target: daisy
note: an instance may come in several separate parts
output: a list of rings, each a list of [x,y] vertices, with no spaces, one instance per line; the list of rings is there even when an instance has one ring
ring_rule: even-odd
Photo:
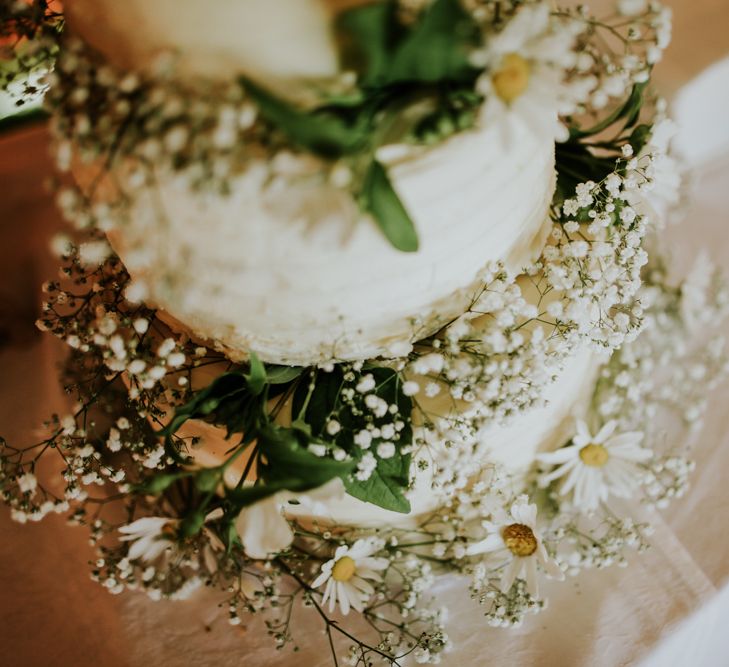
[[[557,563],[548,554],[536,526],[537,505],[529,503],[527,495],[520,495],[512,505],[509,513],[502,511],[496,515],[497,522],[485,522],[484,525],[489,533],[486,538],[469,546],[466,550],[466,555],[473,555],[490,553],[507,561],[502,577],[500,588],[503,593],[508,593],[517,578],[525,579],[527,590],[532,597],[538,597],[537,570],[538,563],[551,578],[563,579],[564,575]]]
[[[567,140],[568,131],[559,120],[557,115],[573,112],[577,103],[585,98],[596,83],[588,80],[567,85],[565,81],[566,72],[575,66],[576,58],[573,48],[576,23],[559,22],[551,16],[547,3],[523,7],[499,34],[489,37],[486,49],[475,56],[475,64],[485,66],[485,72],[477,81],[477,90],[487,98],[480,113],[484,124],[495,124],[499,126],[504,142],[507,146],[513,139],[515,124],[522,123],[539,136],[550,133],[558,140]]]
[[[537,459],[542,463],[557,465],[554,469],[540,478],[540,483],[545,486],[554,480],[565,477],[560,489],[560,494],[564,495],[572,491],[575,504],[588,511],[594,510],[611,495],[625,498],[630,497],[639,480],[640,470],[637,464],[650,458],[652,454],[651,450],[638,446],[644,435],[640,432],[615,433],[617,422],[613,420],[606,423],[594,437],[583,420],[576,423],[576,433],[571,444],[553,452],[538,455]]]
[[[359,539],[352,546],[345,545],[338,547],[332,559],[323,564],[319,575],[312,584],[313,589],[327,583],[321,603],[329,602],[329,611],[333,612],[338,601],[343,614],[348,614],[350,607],[361,612],[365,604],[374,592],[374,588],[367,580],[381,580],[381,576],[377,571],[386,569],[389,560],[371,556],[382,548],[382,542],[374,539]]]
[[[140,559],[146,561],[153,561],[173,544],[174,526],[179,521],[165,517],[143,517],[119,528],[119,532],[123,534],[120,540],[133,542],[129,547],[128,556],[130,560]]]
[[[123,534],[119,540],[132,542],[126,557],[131,560],[140,559],[148,562],[153,561],[168,549],[174,547],[177,537],[177,528],[181,520],[167,517],[143,517],[119,528],[119,532]],[[216,548],[224,547],[219,538],[205,524],[202,530]],[[204,524],[219,519],[223,517],[223,510],[218,508],[205,515]]]

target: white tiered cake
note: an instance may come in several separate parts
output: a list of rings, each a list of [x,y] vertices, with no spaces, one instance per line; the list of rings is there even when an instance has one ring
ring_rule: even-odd
[[[490,626],[513,626],[545,606],[538,580],[626,561],[625,550],[645,547],[644,528],[624,499],[661,507],[684,492],[691,467],[679,429],[667,439],[655,416],[668,410],[694,428],[709,389],[727,366],[721,339],[694,350],[698,330],[723,317],[729,301],[712,269],[703,264],[681,286],[670,285],[660,261],[648,266],[647,239],[660,233],[648,196],[670,166],[665,105],[647,92],[650,74],[670,36],[670,14],[657,3],[620,2],[615,17],[599,21],[582,8],[554,10],[546,0],[277,0],[156,0],[66,0],[66,17],[39,0],[31,4],[0,2],[0,14],[19,38],[15,66],[0,85],[43,64],[54,66],[47,92],[58,168],[57,203],[75,230],[55,244],[64,261],[61,281],[48,283],[40,325],[72,347],[65,389],[77,399],[73,414],[52,417],[50,437],[25,449],[0,442],[1,495],[20,522],[72,508],[74,521],[89,523],[98,554],[92,575],[114,593],[143,588],[153,599],[189,597],[200,585],[221,588],[231,625],[260,612],[279,648],[293,640],[292,623],[324,630],[335,665],[342,647],[348,664],[393,663],[410,654],[419,662],[437,663],[449,645],[443,613],[425,602],[437,573],[464,575]],[[64,459],[62,495],[35,477],[36,463],[45,453]]]
[[[482,289],[484,270],[499,263],[513,277],[539,257],[552,225],[548,215],[555,184],[553,137],[521,124],[506,147],[496,125],[458,133],[432,148],[396,144],[380,147],[378,154],[415,225],[420,241],[418,252],[404,253],[392,247],[371,221],[362,218],[350,196],[327,182],[306,182],[297,192],[276,183],[277,171],[307,174],[318,167],[312,158],[281,151],[269,165],[264,159],[252,162],[233,182],[229,195],[191,190],[186,180],[166,170],[157,171],[153,182],[142,188],[127,188],[134,164],[121,163],[107,176],[113,197],[130,190],[131,208],[124,224],[113,229],[111,244],[143,288],[145,299],[168,312],[184,330],[224,351],[232,360],[245,360],[252,349],[266,362],[300,365],[406,355],[411,343],[430,335],[464,312]],[[284,81],[296,92],[312,77],[337,76],[336,55],[330,29],[333,16],[321,3],[287,3],[288,12],[257,1],[232,2],[215,10],[215,25],[198,34],[196,13],[205,9],[191,2],[170,29],[159,29],[169,7],[77,0],[68,3],[70,27],[117,65],[137,69],[169,49],[178,54],[177,77],[224,77],[238,71],[280,90]],[[597,360],[593,352],[576,350],[557,382],[545,390],[543,403],[503,424],[490,423],[478,434],[480,456],[513,472],[518,484],[533,463],[536,452],[558,446],[585,403]],[[411,514],[403,516],[346,496],[319,513],[322,520],[359,525],[406,523],[436,508],[445,499],[432,488],[433,470],[452,454],[433,445],[419,455],[412,467]],[[193,454],[200,465],[220,465],[229,447],[223,430],[191,421],[180,432],[187,437],[200,436],[204,445]],[[439,415],[444,409],[443,397],[421,399],[424,412]],[[226,472],[233,485],[246,465],[244,457]],[[201,387],[215,375],[201,372],[194,385]],[[87,179],[88,167],[78,167],[78,178]],[[223,26],[241,25],[233,36]],[[142,34],[124,27],[145,25]],[[268,39],[256,41],[263,30]]]

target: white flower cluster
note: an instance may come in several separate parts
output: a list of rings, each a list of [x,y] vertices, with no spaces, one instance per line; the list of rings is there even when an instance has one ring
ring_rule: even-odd
[[[677,290],[667,287],[664,269],[654,267],[649,271],[646,283],[639,294],[645,312],[644,330],[638,338],[618,351],[603,372],[596,399],[596,408],[602,417],[618,419],[623,427],[629,429],[638,424],[648,425],[647,436],[652,439],[659,435],[652,426],[656,421],[656,416],[667,410],[680,417],[692,431],[698,429],[712,390],[728,373],[726,337],[719,332],[721,323],[729,314],[729,295],[721,275],[706,257],[700,257],[688,277]]]
[[[557,557],[566,573],[571,576],[576,576],[583,569],[599,569],[616,565],[621,568],[627,566],[626,552],[630,549],[643,552],[650,547],[646,539],[652,532],[651,527],[645,524],[637,524],[631,517],[621,518],[605,515],[599,524],[594,524],[589,527],[571,521],[565,525],[556,529],[551,538],[560,544],[561,548]]]
[[[143,163],[167,164],[176,169],[186,169],[192,185],[212,180],[219,185],[245,160],[246,150],[251,144],[257,117],[256,109],[245,97],[243,89],[237,82],[227,85],[196,83],[209,89],[200,91],[191,105],[179,85],[171,81],[174,70],[174,56],[162,54],[144,72],[122,72],[94,57],[79,39],[72,37],[63,41],[55,72],[51,76],[47,103],[54,111],[54,132],[57,138],[56,157],[59,169],[64,172],[70,168],[74,151],[86,165],[103,156],[134,158],[134,165],[126,176],[129,185],[142,184],[152,177],[151,171],[140,169]]]
[[[636,297],[647,257],[642,245],[649,223],[630,203],[647,180],[632,159],[625,161],[601,183],[586,182],[577,186],[575,197],[565,202],[541,261],[528,268],[525,275],[517,278],[504,274],[497,265],[484,273],[485,287],[468,311],[429,342],[430,351],[413,357],[404,370],[412,383],[424,389],[416,395],[426,423],[424,441],[431,443],[438,440],[461,443],[465,448],[472,445],[481,426],[494,421],[500,422],[543,399],[543,389],[559,372],[564,361],[582,340],[609,351],[636,337],[644,310]]]

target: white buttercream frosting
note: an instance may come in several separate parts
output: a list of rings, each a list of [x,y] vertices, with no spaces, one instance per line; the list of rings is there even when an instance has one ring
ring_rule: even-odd
[[[405,343],[429,335],[465,310],[479,287],[479,274],[489,263],[501,261],[514,275],[538,255],[549,227],[547,212],[554,186],[554,148],[551,136],[538,136],[520,127],[508,152],[503,149],[498,128],[488,127],[460,133],[432,148],[387,146],[377,154],[415,224],[420,243],[419,252],[405,254],[392,247],[372,220],[360,214],[351,194],[328,183],[323,171],[310,170],[305,158],[280,153],[273,162],[251,159],[244,171],[232,180],[230,194],[192,189],[188,178],[157,168],[150,186],[130,186],[128,162],[114,167],[107,180],[130,197],[129,221],[112,235],[113,245],[132,275],[146,285],[146,298],[234,359],[243,359],[251,349],[265,361],[305,365],[325,361],[390,356]],[[330,37],[331,13],[315,0],[270,3],[259,0],[222,0],[213,13],[202,0],[115,3],[75,0],[69,4],[69,26],[118,67],[143,68],[156,53],[171,49],[178,54],[178,76],[232,79],[241,72],[277,89],[283,81],[336,75],[336,53]],[[291,174],[307,171],[298,184]]]
[[[389,354],[394,343],[422,338],[465,311],[479,287],[479,273],[491,262],[500,261],[515,274],[539,254],[549,222],[546,215],[554,183],[553,143],[549,137],[538,139],[525,129],[513,149],[504,154],[494,128],[462,133],[429,150],[414,149],[387,167],[395,187],[414,221],[421,244],[417,253],[402,253],[391,246],[371,219],[356,219],[350,195],[326,184],[306,183],[301,192],[276,191],[275,184],[263,187],[270,172],[263,164],[253,165],[234,182],[230,195],[191,191],[184,180],[160,173],[156,185],[134,193],[129,223],[117,233],[113,244],[134,277],[144,280],[150,301],[163,308],[202,337],[216,342],[233,358],[243,358],[251,348],[265,361],[305,365],[331,359],[357,359]]]

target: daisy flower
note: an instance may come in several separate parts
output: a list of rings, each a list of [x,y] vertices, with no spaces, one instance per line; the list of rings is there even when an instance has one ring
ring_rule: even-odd
[[[499,126],[505,145],[511,144],[514,134],[514,124],[521,123],[539,136],[550,133],[558,140],[567,140],[568,131],[559,120],[557,115],[573,112],[577,103],[585,98],[597,82],[587,79],[569,84],[565,82],[565,73],[576,65],[576,55],[573,49],[577,26],[576,22],[559,21],[551,17],[547,3],[523,7],[499,34],[487,38],[487,48],[474,54],[474,64],[485,66],[485,72],[477,81],[477,88],[486,98],[481,114],[483,125],[495,124]]]
[[[548,554],[536,526],[537,514],[537,505],[529,503],[527,495],[520,495],[512,505],[509,513],[502,511],[497,513],[495,522],[485,522],[484,525],[489,533],[486,538],[469,546],[466,550],[466,555],[473,555],[489,553],[506,561],[500,585],[501,591],[507,593],[517,578],[525,579],[527,590],[532,597],[538,597],[537,564],[552,578],[563,579],[564,575],[557,563]]]
[[[127,557],[131,560],[140,559],[146,561],[153,561],[173,544],[172,538],[177,520],[166,517],[143,517],[119,528],[119,532],[122,533],[121,541],[131,541]]]
[[[640,432],[615,433],[617,422],[613,420],[606,423],[594,437],[583,420],[576,423],[576,433],[571,444],[555,451],[538,455],[537,460],[543,463],[557,466],[539,479],[543,487],[554,480],[565,477],[559,492],[564,495],[572,491],[575,504],[588,511],[594,510],[611,495],[625,498],[630,497],[639,480],[640,470],[637,464],[650,458],[652,454],[651,450],[638,446],[644,435]]]
[[[382,542],[374,539],[359,539],[352,546],[344,545],[337,548],[333,558],[322,565],[319,575],[312,584],[313,589],[319,587],[326,583],[322,604],[329,602],[329,611],[332,612],[338,602],[343,614],[348,614],[350,607],[361,612],[365,604],[374,592],[374,588],[368,580],[381,580],[381,575],[377,572],[386,569],[389,561],[385,558],[372,557],[382,546]]]

